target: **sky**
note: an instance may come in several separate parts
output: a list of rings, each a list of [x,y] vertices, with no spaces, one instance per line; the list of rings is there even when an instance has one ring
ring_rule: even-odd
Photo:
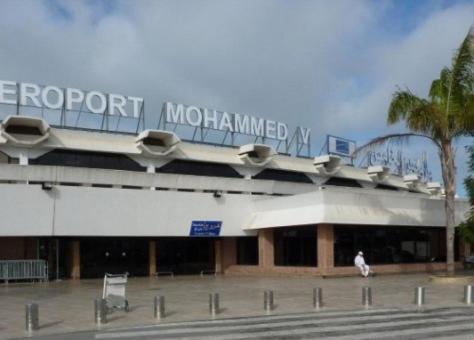
[[[442,67],[450,65],[453,54],[474,22],[474,1],[392,1],[334,0],[330,1],[288,0],[226,0],[118,1],[2,0],[0,15],[0,79],[70,87],[143,97],[145,101],[147,120],[159,117],[163,101],[168,101],[251,115],[311,128],[312,154],[319,154],[328,133],[354,140],[360,145],[377,136],[391,132],[405,132],[403,124],[388,127],[386,123],[387,109],[393,92],[398,88],[408,88],[418,96],[426,96],[432,80],[438,76]],[[428,143],[416,139],[403,147],[404,154],[414,157],[426,149],[434,181],[441,181],[437,151]],[[473,143],[472,139],[463,138],[457,141],[458,194],[465,197],[462,181],[467,174],[465,146]]]

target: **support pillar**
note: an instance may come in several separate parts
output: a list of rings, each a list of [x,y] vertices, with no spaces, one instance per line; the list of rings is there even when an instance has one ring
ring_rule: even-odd
[[[216,240],[215,241],[214,247],[215,249],[214,253],[215,257],[215,272],[217,275],[217,273],[221,274],[222,272],[222,241],[218,239]]]
[[[222,273],[225,273],[227,269],[231,266],[236,264],[237,263],[237,259],[236,238],[234,237],[227,237],[222,239],[221,244],[221,259]]]
[[[325,224],[321,224],[317,226],[317,254],[318,268],[322,276],[328,275],[330,271],[334,268],[334,230],[333,225]]]
[[[156,241],[152,240],[150,240],[149,243],[149,276],[154,276],[156,273]]]
[[[273,233],[273,229],[263,229],[258,231],[258,236],[259,258],[259,267],[263,269],[263,270],[274,267],[274,250]]]
[[[71,247],[72,255],[71,278],[72,279],[80,279],[80,241],[76,240],[75,240],[73,241],[72,242],[72,249]]]

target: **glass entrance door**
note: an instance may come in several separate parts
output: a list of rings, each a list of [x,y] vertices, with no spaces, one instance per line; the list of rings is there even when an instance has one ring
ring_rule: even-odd
[[[148,240],[139,238],[93,238],[89,239],[81,239],[81,278],[98,278],[103,277],[105,273],[120,274],[127,272],[132,276],[148,276]]]
[[[157,271],[171,271],[175,274],[198,274],[202,271],[211,271],[215,269],[215,239],[206,237],[180,237],[158,238],[156,242],[157,252]]]

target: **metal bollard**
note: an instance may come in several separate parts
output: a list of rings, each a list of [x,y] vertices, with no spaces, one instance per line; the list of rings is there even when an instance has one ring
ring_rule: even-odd
[[[269,290],[264,292],[264,307],[265,311],[269,312],[273,310],[274,308],[274,300],[273,291]]]
[[[154,318],[157,319],[161,319],[165,317],[165,297],[163,296],[155,296],[154,299]]]
[[[366,307],[368,307],[372,305],[372,292],[371,287],[365,286],[362,289],[362,305]]]
[[[415,288],[414,303],[419,307],[425,304],[425,287],[417,287]]]
[[[101,298],[99,298],[94,300],[94,309],[95,323],[98,325],[107,323],[107,307],[106,300]]]
[[[210,314],[214,315],[218,313],[219,313],[219,294],[217,293],[212,293],[210,294],[209,295],[209,310]]]
[[[463,300],[465,304],[472,304],[473,300],[472,291],[473,286],[471,285],[465,285],[464,288],[464,300]]]
[[[313,307],[316,309],[318,309],[322,307],[323,303],[322,292],[322,288],[318,287],[313,289]]]
[[[32,303],[30,304],[26,304],[25,307],[25,325],[26,331],[30,332],[39,329],[39,309],[38,304]]]

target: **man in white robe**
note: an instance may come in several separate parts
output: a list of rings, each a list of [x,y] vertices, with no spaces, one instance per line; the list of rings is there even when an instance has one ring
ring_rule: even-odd
[[[360,272],[363,277],[367,277],[368,276],[370,272],[370,268],[365,262],[362,251],[359,251],[357,255],[354,260],[354,265],[359,268]]]

